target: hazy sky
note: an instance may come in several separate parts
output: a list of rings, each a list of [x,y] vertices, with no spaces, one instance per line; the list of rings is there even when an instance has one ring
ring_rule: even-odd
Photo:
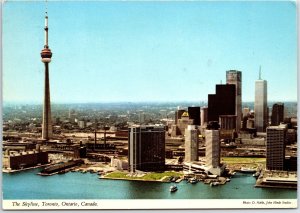
[[[64,102],[156,101],[207,101],[207,95],[215,93],[215,85],[226,81],[226,70],[235,69],[242,71],[242,101],[254,101],[255,82],[258,78],[259,66],[262,65],[262,78],[268,81],[268,101],[284,101],[297,99],[297,62],[296,5],[291,2],[259,2],[255,1],[243,2],[59,2],[48,2],[49,26],[49,46],[53,53],[50,69],[51,102]],[[45,2],[6,2],[3,7],[3,101],[30,101],[43,103],[44,66],[40,59],[40,53],[44,44],[44,22]]]

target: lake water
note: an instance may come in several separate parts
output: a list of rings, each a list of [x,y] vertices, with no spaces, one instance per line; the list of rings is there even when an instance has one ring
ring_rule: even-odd
[[[40,169],[33,169],[17,173],[9,174],[3,173],[3,199],[280,199],[297,199],[297,190],[285,189],[263,188],[255,188],[254,186],[256,179],[250,174],[237,173],[228,184],[212,187],[202,182],[195,184],[191,184],[184,181],[177,184],[178,191],[170,194],[169,189],[171,183],[149,182],[131,181],[115,180],[99,179],[97,174],[70,172],[62,175],[44,176],[37,175]]]

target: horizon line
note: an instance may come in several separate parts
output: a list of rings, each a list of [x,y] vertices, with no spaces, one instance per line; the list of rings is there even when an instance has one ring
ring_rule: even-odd
[[[132,104],[139,103],[208,103],[208,101],[200,100],[197,101],[193,100],[183,100],[169,101],[149,100],[145,100],[141,101],[101,101],[97,102],[89,101],[72,101],[60,102],[62,101],[55,102],[51,102],[51,105],[68,104],[109,104],[128,103],[134,103]],[[36,101],[2,101],[2,105],[13,104],[27,104],[38,105],[42,105],[44,104]],[[267,101],[268,103],[283,102],[281,103],[288,102],[294,102],[298,103],[298,100],[284,100],[286,101],[280,100],[269,100]],[[252,101],[247,100],[243,101],[241,102],[243,103],[253,103],[256,101]]]

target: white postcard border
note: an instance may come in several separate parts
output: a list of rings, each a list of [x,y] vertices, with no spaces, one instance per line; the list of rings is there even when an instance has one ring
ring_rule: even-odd
[[[160,199],[130,199],[116,200],[99,199],[95,200],[3,200],[3,210],[48,210],[46,209],[55,210],[64,210],[71,209],[75,210],[90,209],[158,209],[251,209],[255,208],[264,209],[268,209],[279,208],[283,209],[298,208],[297,199],[200,199]]]

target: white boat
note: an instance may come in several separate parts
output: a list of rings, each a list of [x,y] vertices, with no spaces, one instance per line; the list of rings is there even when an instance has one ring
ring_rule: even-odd
[[[190,178],[189,181],[189,183],[193,184],[197,183],[197,179],[195,178]]]
[[[178,190],[177,186],[176,185],[172,185],[171,187],[170,185],[170,192],[174,192]]]
[[[256,169],[246,168],[248,167],[242,167],[240,170],[240,172],[247,173],[255,173],[256,171]]]
[[[237,173],[233,171],[228,174],[232,177]]]
[[[260,175],[260,171],[257,171],[254,175],[253,173],[253,177],[258,178]]]
[[[210,186],[216,186],[220,184],[219,182],[212,182],[211,181]]]

